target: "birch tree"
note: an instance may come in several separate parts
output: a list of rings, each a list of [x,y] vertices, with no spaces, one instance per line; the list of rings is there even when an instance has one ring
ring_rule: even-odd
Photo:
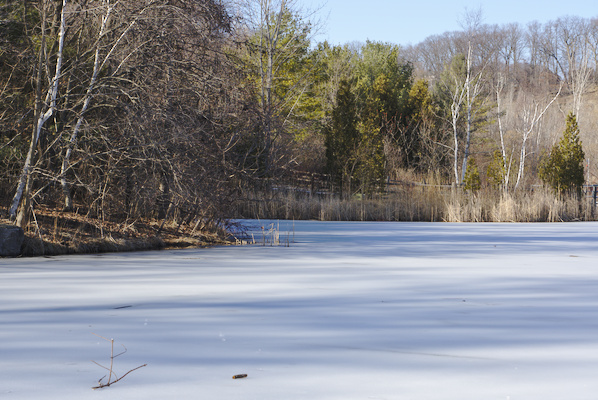
[[[501,185],[504,190],[508,190],[509,176],[510,164],[508,169],[506,168],[507,164],[507,160],[505,144],[505,137],[504,130],[502,122],[502,116],[503,112],[502,107],[502,93],[504,89],[505,83],[504,77],[500,76],[495,85],[496,103],[497,113],[497,120],[499,132],[500,146],[501,164],[502,168],[500,170],[505,172],[502,175],[502,180]]]
[[[58,48],[54,56],[56,60],[53,75],[49,76],[49,84],[43,95],[43,72],[50,68],[50,54],[47,54],[46,41],[47,41],[46,30],[48,5],[42,1],[41,20],[41,44],[39,50],[37,68],[34,119],[33,129],[29,147],[9,210],[9,218],[19,226],[23,225],[25,216],[28,211],[28,203],[31,187],[31,174],[35,159],[37,146],[44,126],[56,111],[56,104],[59,84],[62,77],[62,70],[64,43],[66,24],[67,0],[63,0],[59,11],[60,21],[58,32]],[[26,200],[17,219],[17,212],[24,196]]]
[[[454,59],[450,67],[441,80],[441,89],[445,97],[444,101],[449,110],[448,115],[452,133],[453,172],[456,185],[460,185],[466,172],[467,161],[470,154],[472,135],[475,128],[475,119],[477,111],[479,97],[482,93],[482,72],[474,73],[471,61],[471,47],[467,56],[462,55]],[[463,154],[462,159],[459,154]]]
[[[515,185],[515,191],[518,188],[524,175],[526,161],[528,154],[528,141],[534,133],[539,123],[547,111],[560,95],[563,85],[561,85],[558,91],[550,101],[542,108],[540,104],[537,100],[526,101],[519,113],[520,124],[517,130],[521,136],[521,144],[519,158],[519,164],[516,182]]]
[[[459,162],[459,158],[460,142],[459,138],[460,134],[459,130],[460,124],[461,109],[466,97],[466,89],[457,76],[453,76],[454,84],[451,94],[450,111],[450,121],[453,134],[453,169],[455,180],[455,185],[460,185]]]

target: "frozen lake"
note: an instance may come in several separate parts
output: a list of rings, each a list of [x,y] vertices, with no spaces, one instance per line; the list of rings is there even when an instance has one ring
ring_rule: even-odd
[[[148,399],[281,400],[294,399],[519,400],[596,400],[598,391],[598,223],[521,224],[382,223],[280,221],[280,237],[291,246],[251,246],[116,254],[10,259],[0,259],[0,399]],[[127,352],[114,360],[114,369],[119,376],[142,364],[148,364],[107,389],[90,390],[106,372],[94,362],[109,365],[110,344],[95,335],[113,338],[119,353],[126,345]],[[257,241],[261,236],[260,226],[252,221]],[[245,379],[230,379],[237,374],[248,374]]]

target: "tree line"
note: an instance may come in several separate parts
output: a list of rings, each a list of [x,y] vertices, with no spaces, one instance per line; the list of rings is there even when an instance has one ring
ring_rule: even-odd
[[[176,218],[186,222],[222,219],[246,188],[268,189],[292,172],[327,173],[334,188],[345,197],[382,191],[389,179],[400,179],[407,172],[424,180],[432,176],[445,183],[464,184],[469,166],[483,170],[483,180],[504,190],[515,190],[547,175],[548,161],[540,167],[542,151],[549,152],[563,130],[568,111],[579,121],[586,154],[594,154],[595,139],[582,135],[596,126],[588,99],[597,82],[598,20],[569,17],[545,24],[490,26],[483,24],[480,13],[466,13],[462,31],[433,36],[417,45],[404,48],[392,43],[369,42],[334,45],[314,40],[318,29],[314,14],[293,0],[246,0],[237,2],[216,0],[1,0],[0,9],[0,198],[7,217],[23,226],[37,206],[44,205],[70,211],[78,209],[101,219]]]

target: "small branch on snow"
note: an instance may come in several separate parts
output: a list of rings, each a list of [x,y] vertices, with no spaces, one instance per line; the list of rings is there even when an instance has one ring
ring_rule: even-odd
[[[109,371],[107,383],[102,383],[102,381],[106,375],[99,379],[97,386],[92,387],[93,390],[108,387],[120,381],[126,376],[132,372],[148,365],[144,364],[130,370],[120,377],[115,374],[113,370],[114,359],[119,356],[127,352],[127,348],[123,345],[124,351],[115,355],[114,352],[114,339],[108,339],[102,336],[93,333],[94,335],[99,337],[111,343],[111,347],[110,366],[108,367],[102,365],[97,362],[92,360],[93,363]]]

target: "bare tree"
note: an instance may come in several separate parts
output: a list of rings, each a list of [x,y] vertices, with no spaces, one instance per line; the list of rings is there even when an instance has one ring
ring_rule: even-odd
[[[503,114],[502,99],[502,94],[505,87],[505,79],[503,75],[499,75],[495,85],[496,100],[497,116],[497,120],[499,132],[500,144],[500,148],[502,159],[503,167],[505,168],[505,172],[502,184],[503,190],[508,190],[510,171],[510,162],[507,161],[507,154],[505,142],[505,130],[503,124],[502,118]]]
[[[447,146],[453,154],[453,172],[456,186],[460,184],[459,161],[461,120],[462,108],[465,102],[467,93],[464,83],[462,67],[458,64],[463,63],[463,59],[455,58],[443,77],[440,81],[442,91],[448,96],[447,103],[449,110],[447,117],[452,133],[452,146]]]
[[[578,119],[580,110],[582,105],[583,97],[587,90],[592,70],[590,63],[591,42],[590,25],[588,21],[583,19],[573,19],[571,30],[575,31],[576,33],[571,40],[566,40],[567,43],[572,42],[570,48],[568,45],[567,50],[569,70],[569,80],[573,96],[573,110]],[[569,33],[563,37],[571,36]],[[564,29],[563,32],[568,31],[568,29]]]
[[[58,48],[53,57],[46,53],[46,28],[48,8],[47,2],[42,2],[41,7],[42,18],[41,23],[41,44],[38,55],[36,86],[36,103],[34,113],[34,124],[28,152],[24,162],[17,186],[9,211],[9,218],[16,221],[17,225],[22,226],[28,209],[28,200],[31,187],[31,172],[34,162],[36,150],[44,125],[56,111],[56,105],[59,83],[62,77],[63,50],[66,27],[65,15],[67,11],[67,0],[63,0],[59,9],[55,12],[60,15],[60,22],[58,36]],[[50,81],[48,86],[45,90],[45,97],[42,93],[43,72],[50,69],[50,58],[55,58],[55,66],[53,75],[48,77]],[[24,194],[27,202],[21,209],[21,213],[17,219],[17,211],[21,202]]]
[[[519,165],[515,187],[515,191],[519,186],[523,177],[525,169],[525,163],[528,155],[527,148],[528,141],[535,132],[536,128],[550,106],[554,103],[561,93],[563,85],[561,85],[558,91],[550,101],[542,108],[537,100],[533,98],[530,100],[523,99],[524,103],[519,113],[519,118],[520,122],[517,130],[520,134],[522,139],[521,144],[519,161]]]
[[[517,23],[513,23],[507,25],[500,29],[500,33],[501,39],[499,52],[504,63],[505,71],[504,71],[508,76],[512,75],[516,77],[519,64],[523,60],[524,42],[524,37],[523,32]]]
[[[259,175],[268,176],[277,160],[282,159],[281,155],[276,153],[276,144],[282,136],[296,109],[297,103],[300,102],[310,84],[309,78],[314,68],[308,66],[302,71],[296,71],[292,78],[289,68],[291,62],[298,64],[305,59],[310,40],[319,28],[319,21],[312,21],[316,11],[304,10],[297,0],[245,0],[245,6],[247,40],[250,51],[250,61],[258,78],[258,85],[261,113],[260,134],[254,150],[257,154]]]
[[[451,151],[453,154],[453,171],[456,186],[460,184],[464,176],[470,149],[473,128],[474,104],[481,91],[481,73],[475,75],[472,71],[471,60],[471,52],[469,51],[467,56],[461,56],[455,58],[446,72],[444,77],[441,81],[442,90],[447,95],[448,119],[452,133],[452,140]],[[465,128],[462,127],[464,117]],[[463,159],[459,156],[463,151]],[[461,169],[459,168],[460,160],[462,165]]]
[[[564,17],[550,23],[546,26],[543,51],[552,61],[558,67],[558,71],[562,76],[573,96],[573,110],[577,116],[581,107],[583,95],[586,91],[591,73],[590,65],[589,24],[587,20],[577,17]]]
[[[39,10],[39,24],[25,32],[22,37],[39,37],[44,44],[29,47],[39,49],[36,66],[31,65],[31,57],[16,58],[18,71],[35,69],[35,75],[28,80],[37,85],[37,101],[33,112],[28,111],[26,102],[21,102],[20,109],[9,116],[13,121],[34,115],[31,141],[26,142],[29,153],[16,179],[13,172],[3,180],[3,188],[17,186],[17,191],[11,205],[11,215],[20,225],[31,208],[26,202],[30,199],[51,204],[64,200],[66,209],[71,207],[102,219],[158,216],[188,223],[197,218],[203,221],[218,218],[231,201],[229,197],[245,174],[241,159],[248,134],[255,125],[255,101],[247,88],[244,73],[232,56],[238,35],[232,31],[231,19],[221,1],[163,0],[90,0],[82,2],[38,0],[25,5]],[[15,147],[10,165],[4,156],[1,161],[13,171],[20,148]],[[19,134],[7,146],[23,141]],[[9,122],[0,110],[3,128]],[[38,24],[34,13],[29,21]],[[17,91],[14,85],[5,90]]]
[[[449,53],[450,47],[448,44],[450,38],[446,35],[436,35],[430,36],[420,43],[412,47],[409,52],[410,59],[414,62],[414,66],[421,71],[418,73],[423,77],[429,79],[432,84],[440,77],[445,66],[449,64],[454,55]]]
[[[109,25],[117,25],[111,21],[113,12],[119,1],[109,0],[102,0],[101,4],[93,5],[93,11],[103,10],[103,13],[99,15],[100,24],[95,41],[93,53],[93,67],[79,110],[77,110],[77,116],[76,121],[71,131],[62,162],[59,176],[64,196],[64,210],[71,210],[73,206],[71,189],[66,175],[70,167],[71,155],[78,139],[85,116],[94,97],[97,89],[100,71],[104,69],[112,57],[119,46],[126,41],[126,37],[138,20],[140,18],[144,17],[145,12],[149,8],[143,7],[135,14],[130,22],[123,21],[121,30],[112,29],[116,34],[109,43],[104,43],[108,35]],[[117,76],[122,66],[132,55],[137,49],[136,46],[125,51],[125,55],[111,73],[112,77]]]
[[[593,68],[594,78],[594,83],[598,82],[598,75],[597,71],[598,65],[598,18],[592,18],[588,23],[588,33],[589,47],[590,45],[592,59],[590,64]]]

